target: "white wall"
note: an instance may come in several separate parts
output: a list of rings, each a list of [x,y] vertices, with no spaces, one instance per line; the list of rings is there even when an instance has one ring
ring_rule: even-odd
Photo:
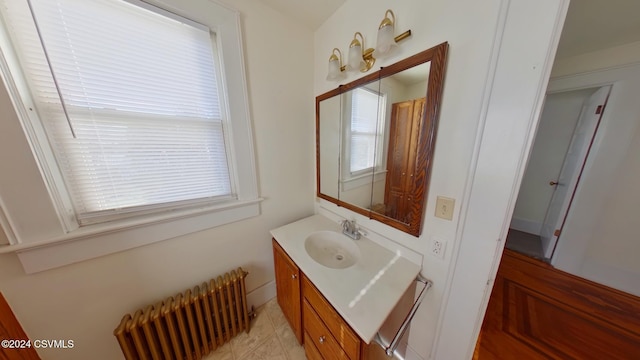
[[[404,0],[393,3],[393,10],[396,16],[396,34],[411,28],[412,36],[400,43],[399,53],[389,59],[375,61],[377,66],[386,66],[445,41],[449,41],[450,47],[439,127],[436,143],[436,154],[427,203],[425,225],[421,236],[417,238],[398,232],[389,237],[412,249],[425,254],[431,237],[435,235],[451,243],[455,237],[457,214],[452,222],[434,218],[434,198],[438,195],[461,199],[471,158],[476,131],[477,117],[481,107],[481,94],[485,85],[491,48],[498,14],[499,0],[481,2],[469,1],[459,2],[435,1],[423,2]],[[389,4],[381,0],[349,0],[336,13],[315,32],[315,76],[314,89],[317,96],[339,84],[326,81],[326,63],[333,47],[340,47],[344,54],[354,31],[360,31],[364,35],[367,46],[374,46],[377,28]],[[409,346],[424,359],[428,358],[432,347],[451,252],[446,252],[444,261],[427,255],[424,259],[422,274],[435,282],[417,314],[409,336]],[[349,74],[348,78],[340,83],[346,83],[361,76]],[[362,223],[367,226],[366,220],[362,218]]]
[[[475,338],[473,334],[483,313],[482,296],[491,280],[492,264],[496,249],[501,249],[498,236],[508,215],[511,192],[517,185],[519,161],[525,156],[522,149],[530,145],[527,139],[529,123],[535,121],[538,105],[537,96],[544,91],[552,57],[558,18],[563,19],[567,3],[560,1],[528,2],[511,0],[513,11],[506,15],[507,1],[417,1],[403,0],[392,3],[397,18],[396,33],[411,29],[413,36],[399,44],[401,52],[390,59],[376,62],[376,66],[385,66],[445,41],[450,45],[431,182],[425,212],[424,229],[418,239],[355,215],[364,226],[424,255],[422,274],[435,282],[413,321],[408,340],[407,359],[430,358],[461,359],[470,354]],[[315,94],[320,94],[338,85],[325,80],[326,62],[333,46],[345,49],[353,33],[358,30],[363,33],[368,46],[373,44],[378,24],[389,5],[386,1],[349,0],[315,32]],[[495,168],[496,181],[487,186],[483,179],[477,183],[478,192],[487,195],[474,210],[476,223],[464,218],[465,200],[469,198],[470,186],[475,184],[472,169],[480,147],[480,130],[489,97],[486,91],[491,88],[495,69],[501,70],[500,86],[506,86],[495,96],[493,126],[484,133],[494,145],[486,153],[491,162],[478,165],[481,178]],[[436,195],[441,195],[457,199],[452,222],[433,217]],[[447,242],[445,260],[439,260],[427,254],[433,236]],[[464,240],[462,230],[466,224],[477,225],[483,232],[468,234]],[[510,41],[500,49],[504,20],[514,14],[504,34]],[[320,201],[319,206],[326,207],[345,216],[354,216],[345,210]],[[492,61],[499,51],[507,58],[494,68]],[[443,302],[450,285],[456,290],[447,303]],[[440,349],[434,354],[434,342],[441,331],[447,332],[438,339]],[[497,211],[478,216],[479,209],[491,207]],[[455,262],[464,248],[464,266]],[[349,75],[345,83],[362,75]],[[502,145],[508,145],[513,151],[505,151]],[[473,279],[469,287],[465,278]],[[456,277],[449,276],[459,269]]]
[[[427,92],[427,83],[418,83],[411,85],[409,89],[407,91],[408,97],[411,99],[416,99],[420,98],[425,97],[425,96]]]
[[[587,250],[585,261],[596,263],[593,265],[584,267],[585,276],[606,284],[634,294],[640,296],[640,263],[637,258],[640,253],[640,230],[637,223],[640,212],[640,192],[637,187],[640,182],[640,129],[638,129],[626,153],[614,178],[616,183],[602,209],[601,218]],[[609,279],[610,275],[616,278]]]
[[[623,52],[630,56],[621,56],[620,49],[636,49],[636,43],[558,61],[565,64],[575,64],[574,74],[555,77],[550,83],[549,91],[613,84],[608,103],[581,181],[552,261],[553,265],[565,271],[640,296],[640,264],[637,260],[637,255],[640,251],[640,229],[636,226],[640,207],[637,185],[640,180],[639,166],[640,128],[640,105],[637,96],[640,91],[640,51],[634,54],[630,51]]]
[[[538,235],[545,218],[546,212],[554,192],[555,187],[548,185],[551,180],[557,181],[584,101],[593,93],[593,88],[547,95],[533,147],[519,193],[510,228]]]
[[[254,297],[258,301],[274,294],[274,279],[269,230],[313,213],[314,181],[314,140],[313,63],[312,32],[257,1],[249,0],[236,0],[228,2],[241,12],[250,109],[252,116],[260,194],[266,199],[261,205],[261,215],[251,219],[71,265],[26,276],[15,254],[0,255],[0,288],[31,339],[74,339],[74,350],[39,350],[43,359],[116,359],[122,356],[112,332],[124,314],[178,292],[238,266],[250,271],[247,281],[249,290],[258,289]],[[8,124],[0,135],[0,173],[7,171],[20,171],[26,174],[21,184],[1,184],[1,186],[28,186],[34,198],[22,199],[27,202],[47,195],[26,142],[3,87],[0,91],[0,106],[3,110],[3,124]],[[57,219],[42,219],[43,227]],[[40,212],[34,211],[22,216],[36,216]]]
[[[556,59],[552,72],[552,78],[583,73],[621,66],[640,62],[640,42],[634,42],[605,49],[595,51],[575,56],[560,59]]]

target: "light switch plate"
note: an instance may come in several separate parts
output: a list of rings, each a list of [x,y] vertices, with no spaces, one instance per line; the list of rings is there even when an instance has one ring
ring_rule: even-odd
[[[455,199],[439,196],[437,198],[435,214],[436,217],[448,220],[452,220],[453,216],[454,209],[455,203]]]

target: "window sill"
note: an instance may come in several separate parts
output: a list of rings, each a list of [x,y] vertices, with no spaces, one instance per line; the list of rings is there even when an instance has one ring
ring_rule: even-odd
[[[372,184],[371,178],[371,174],[364,174],[345,179],[341,181],[342,191],[347,191],[352,190],[358,187]],[[377,182],[385,179],[387,171],[385,170],[379,170],[381,171],[376,171],[373,178],[373,182]]]
[[[64,235],[37,242],[28,242],[0,247],[0,253],[16,252],[27,274],[38,272],[146,245],[256,216],[260,215],[260,203],[263,199],[259,198],[254,200],[242,201],[212,207],[175,212],[170,214],[158,215],[137,219],[83,227]]]

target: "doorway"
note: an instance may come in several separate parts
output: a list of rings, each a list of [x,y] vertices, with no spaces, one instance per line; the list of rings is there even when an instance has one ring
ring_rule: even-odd
[[[550,262],[559,239],[561,238],[562,228],[567,215],[594,137],[597,131],[612,86],[599,87],[551,93],[546,97],[535,139],[519,193],[510,226],[506,247],[528,256]]]

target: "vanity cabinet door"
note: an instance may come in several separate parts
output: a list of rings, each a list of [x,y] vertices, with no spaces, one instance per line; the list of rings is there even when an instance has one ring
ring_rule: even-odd
[[[277,292],[277,300],[284,314],[292,328],[300,344],[302,344],[302,328],[301,303],[300,270],[273,238],[272,242],[273,246],[274,263]]]

